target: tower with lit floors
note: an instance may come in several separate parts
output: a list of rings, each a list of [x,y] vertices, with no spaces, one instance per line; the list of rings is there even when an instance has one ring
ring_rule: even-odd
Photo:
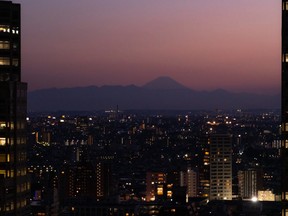
[[[282,128],[281,126],[282,132],[281,158],[282,160],[282,188],[281,187],[282,192],[281,196],[282,200],[282,215],[288,215],[288,207],[287,203],[288,197],[288,183],[287,185],[288,179],[288,0],[282,0],[282,78],[282,101],[281,105],[282,113]]]
[[[209,139],[210,147],[210,200],[232,200],[232,136],[227,133],[216,133],[210,135]]]
[[[21,82],[21,30],[20,5],[12,3],[11,1],[0,1],[0,215],[11,215],[16,216],[21,215],[28,215],[29,195],[30,183],[26,171],[26,122],[27,84]]]

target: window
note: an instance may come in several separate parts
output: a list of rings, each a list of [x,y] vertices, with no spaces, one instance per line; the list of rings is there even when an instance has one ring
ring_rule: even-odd
[[[0,49],[10,49],[10,45],[9,41],[0,41]]]
[[[288,2],[283,2],[282,7],[283,10],[288,10]]]
[[[1,136],[0,141],[0,146],[2,146],[6,144],[6,138],[2,138]]]
[[[0,129],[5,129],[6,127],[6,123],[5,122],[1,122],[0,120]]]
[[[0,66],[3,65],[10,65],[10,59],[7,57],[0,57]]]
[[[288,140],[285,140],[284,142],[284,146],[282,147],[287,148],[288,148]]]
[[[6,162],[6,154],[0,154],[0,162],[3,162],[1,163]]]
[[[13,59],[12,65],[16,67],[20,66],[19,65],[19,60],[17,59]]]
[[[287,133],[288,131],[288,123],[285,123],[284,131],[285,130]]]
[[[8,32],[9,34],[10,31],[10,27],[7,25],[0,25],[0,32]]]
[[[0,175],[4,175],[4,178],[6,178],[6,170],[0,170]]]
[[[288,54],[284,54],[283,57],[283,62],[288,62]]]
[[[14,34],[19,34],[19,27],[13,27],[11,31],[13,35]]]

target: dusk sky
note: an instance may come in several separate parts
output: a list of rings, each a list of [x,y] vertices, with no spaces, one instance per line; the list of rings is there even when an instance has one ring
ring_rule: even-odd
[[[280,92],[281,22],[281,1],[269,0],[217,0],[211,1],[193,0],[59,0],[40,1],[36,0],[13,0],[22,4],[22,80],[28,82],[29,90],[57,87],[57,88],[94,85],[98,86],[107,85],[128,85],[133,84],[140,86],[160,76],[168,76],[188,87],[197,90],[211,90],[220,88],[236,92],[252,92],[273,94]]]

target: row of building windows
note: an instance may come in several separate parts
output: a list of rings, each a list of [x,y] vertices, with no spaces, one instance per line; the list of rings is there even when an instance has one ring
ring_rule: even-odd
[[[19,47],[18,42],[15,42],[11,43],[8,41],[0,41],[0,51],[1,49],[4,50],[9,50],[11,47],[11,45],[14,50],[15,50]]]
[[[20,185],[18,183],[17,188],[17,193],[25,192],[26,191],[30,189],[30,184],[26,182],[27,183],[24,183]]]
[[[6,144],[9,145],[14,145],[14,139],[10,138],[2,137],[0,137],[0,146],[5,146]],[[26,138],[24,137],[20,138],[17,138],[17,145],[22,145],[26,144]]]
[[[10,154],[0,154],[0,162],[3,162],[1,163],[6,162],[10,162]]]
[[[10,42],[8,41],[0,41],[0,49],[10,49]]]
[[[19,60],[17,59],[12,59],[12,62],[11,62],[9,57],[0,57],[0,66],[12,66],[10,65],[17,67],[19,66]]]
[[[7,127],[6,122],[2,121],[0,121],[0,130],[3,129],[5,129]]]
[[[3,175],[5,179],[6,178],[13,178],[14,176],[14,170],[10,170],[0,169],[0,175]]]
[[[12,27],[11,29],[9,25],[0,25],[0,32],[9,33],[15,34],[19,34],[19,28],[17,27]]]

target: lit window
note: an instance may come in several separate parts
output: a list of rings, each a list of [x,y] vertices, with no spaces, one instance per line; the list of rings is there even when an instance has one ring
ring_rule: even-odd
[[[288,2],[283,2],[283,10],[288,10]]]
[[[0,175],[4,175],[4,179],[6,176],[6,170],[0,170]]]
[[[161,195],[159,196],[163,195],[163,187],[161,186],[160,185],[157,189],[157,195]]]
[[[13,27],[11,31],[13,35],[14,34],[19,34],[19,27]]]
[[[6,123],[4,122],[0,122],[0,129],[2,129],[6,128]]]
[[[288,54],[286,54],[283,56],[283,60],[284,62],[288,62]]]
[[[0,66],[3,65],[10,65],[10,59],[7,57],[0,57]]]
[[[0,32],[8,32],[9,34],[10,31],[10,27],[7,25],[0,25]]]
[[[6,144],[6,138],[0,138],[0,146],[2,146]]]
[[[284,146],[282,147],[287,148],[288,148],[288,140],[285,140],[284,142]]]
[[[0,49],[10,49],[10,45],[9,41],[0,41]]]

